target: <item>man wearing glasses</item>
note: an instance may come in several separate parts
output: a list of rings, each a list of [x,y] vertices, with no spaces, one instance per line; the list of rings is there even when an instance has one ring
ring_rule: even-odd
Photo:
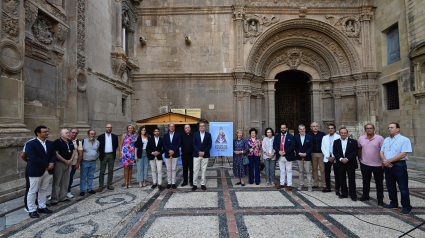
[[[72,168],[71,170],[69,183],[67,196],[68,198],[72,198],[73,196],[71,193],[71,187],[73,183],[73,178],[76,172],[79,168],[83,152],[82,141],[77,139],[79,132],[79,130],[75,128],[72,128],[71,130],[70,137],[69,139],[73,142],[74,146],[77,150],[71,164]]]
[[[363,195],[360,199],[360,201],[364,201],[369,200],[370,184],[372,173],[374,177],[376,185],[378,205],[383,207],[383,180],[384,170],[380,156],[380,151],[384,141],[383,137],[375,134],[375,129],[373,124],[368,123],[364,126],[366,134],[358,138],[358,153],[361,169],[363,184]]]

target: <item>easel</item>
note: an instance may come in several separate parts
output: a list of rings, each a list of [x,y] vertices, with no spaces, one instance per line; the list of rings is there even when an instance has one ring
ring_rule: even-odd
[[[230,161],[227,156],[216,156],[215,159],[214,163],[216,163],[216,162],[218,158],[222,159],[222,163],[221,166],[223,169],[224,165],[224,161],[225,159],[227,163],[228,162],[230,167],[232,167],[231,163],[230,162]]]

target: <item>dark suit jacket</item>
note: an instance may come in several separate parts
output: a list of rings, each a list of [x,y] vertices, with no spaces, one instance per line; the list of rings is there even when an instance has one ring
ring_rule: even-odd
[[[100,135],[99,135],[97,139],[99,142],[99,160],[102,161],[103,161],[105,155],[104,150],[105,152],[105,133],[104,133]],[[117,135],[111,133],[112,139],[112,143],[113,155],[114,161],[116,158],[116,151],[118,147],[118,143],[119,144]]]
[[[157,156],[158,160],[162,160],[162,155],[164,152],[163,143],[163,139],[160,137],[159,136],[158,146],[156,146],[155,141],[155,137],[152,137],[148,139],[148,142],[146,148],[147,155],[149,160],[154,160],[155,158],[155,156],[151,154],[156,151],[160,152],[160,155]]]
[[[284,152],[286,153],[285,157],[287,161],[295,161],[296,159],[294,151],[296,146],[295,137],[291,134],[290,133],[286,133],[284,145]],[[280,156],[279,154],[281,142],[282,133],[280,133],[276,135],[275,136],[273,144],[273,147],[276,152],[276,160],[279,160]]]
[[[303,157],[299,156],[299,153],[304,153],[308,154],[304,158],[305,161],[312,161],[311,153],[312,153],[314,146],[313,142],[313,138],[309,135],[305,134],[304,143],[303,145],[301,142],[301,138],[300,134],[299,134],[295,136],[296,146],[296,156],[297,160],[302,160]]]
[[[203,157],[204,158],[209,158],[210,156],[210,150],[212,147],[212,143],[211,134],[207,132],[205,132],[205,134],[202,144],[201,141],[200,133],[199,131],[195,133],[194,132],[193,141],[193,148],[194,150],[192,156],[195,157],[199,157],[198,153],[200,152],[204,152],[205,153]]]
[[[357,141],[353,139],[348,138],[346,151],[345,153],[345,157],[343,155],[343,153],[341,139],[335,140],[334,143],[333,150],[336,162],[336,167],[341,167],[346,166],[348,170],[349,169],[354,169],[358,168],[357,160],[358,150],[358,145]],[[350,161],[349,162],[345,164],[340,161],[340,157],[341,158],[346,158]]]
[[[170,133],[166,133],[164,136],[163,141],[163,145],[165,154],[165,158],[170,158],[169,152],[167,151],[171,150],[174,151],[173,159],[174,158],[180,157],[181,135],[177,132],[174,132],[173,139],[174,140],[170,141]]]
[[[56,151],[54,147],[53,142],[46,140],[46,152],[41,142],[37,139],[33,139],[35,140],[28,141],[26,145],[25,150],[28,160],[28,177],[41,177],[45,172],[50,163],[55,163],[56,159]],[[50,175],[53,174],[53,169],[48,171]]]

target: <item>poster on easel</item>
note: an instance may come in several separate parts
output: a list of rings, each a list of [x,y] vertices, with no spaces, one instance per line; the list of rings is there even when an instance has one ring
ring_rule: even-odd
[[[209,131],[212,137],[212,147],[210,151],[210,155],[213,156],[233,156],[233,122],[210,122],[209,125]]]

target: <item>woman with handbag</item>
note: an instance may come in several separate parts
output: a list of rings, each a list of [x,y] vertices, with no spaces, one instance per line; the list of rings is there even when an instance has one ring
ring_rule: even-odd
[[[248,155],[249,161],[249,184],[253,184],[254,182],[254,176],[256,185],[260,185],[260,176],[259,165],[262,158],[261,152],[262,148],[262,143],[260,139],[256,138],[258,132],[255,128],[251,128],[249,131],[251,137],[247,140],[249,147],[249,151]]]
[[[249,148],[247,140],[243,138],[243,134],[242,130],[237,130],[237,139],[234,139],[233,144],[234,151],[233,156],[233,172],[234,176],[239,178],[239,182],[235,184],[245,186],[244,180],[243,180],[246,175],[246,171],[247,172],[245,167],[246,163],[250,163],[247,160],[246,154],[249,152]],[[244,162],[245,159],[245,164]]]
[[[267,186],[270,184],[275,187],[275,167],[276,163],[275,152],[273,148],[274,134],[274,132],[272,128],[267,128],[265,129],[265,133],[266,137],[263,140],[262,146],[263,150],[263,160],[265,164],[266,182],[265,186]]]

